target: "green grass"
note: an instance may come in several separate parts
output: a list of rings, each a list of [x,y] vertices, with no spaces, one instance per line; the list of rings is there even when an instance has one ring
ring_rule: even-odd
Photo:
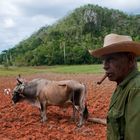
[[[3,67],[4,66],[0,66],[0,76],[17,76],[18,74],[25,75],[44,73],[82,73],[91,74],[91,73],[95,74],[104,73],[103,66],[104,65],[96,65],[64,65],[53,66],[31,67],[9,67],[8,69]],[[140,63],[138,63],[138,67],[140,71]]]
[[[61,73],[88,73],[86,74],[91,73],[101,73],[105,70],[102,69],[102,65],[69,65],[67,66],[60,66],[48,67],[50,68],[45,70],[48,72]]]
[[[13,67],[5,68],[2,66],[0,66],[0,76],[17,76],[19,74],[23,75],[27,75],[39,73],[101,73],[103,72],[102,65],[67,65],[69,66],[63,65],[64,66],[57,65],[59,66],[51,66],[35,67]]]
[[[0,67],[0,76],[16,76],[20,74],[23,75],[28,75],[32,74],[45,72],[45,69],[38,69],[31,67],[10,67],[8,68]]]

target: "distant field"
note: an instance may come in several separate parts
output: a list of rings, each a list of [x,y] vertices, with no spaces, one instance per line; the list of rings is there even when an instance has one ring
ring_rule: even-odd
[[[67,65],[59,66],[61,65],[53,66],[46,66],[30,67],[13,67],[5,68],[2,66],[0,66],[0,76],[15,76],[19,74],[25,75],[39,73],[82,73],[89,74],[93,73],[97,74],[100,73],[104,73],[103,66],[104,65],[98,64],[96,65]],[[138,63],[138,67],[140,71],[140,63]]]
[[[88,73],[86,74],[91,73],[103,73],[104,70],[102,69],[102,65],[73,65],[63,66],[57,65],[59,66],[47,66],[31,67],[13,67],[5,68],[2,66],[0,66],[0,76],[14,76],[20,74],[24,75],[39,73]]]

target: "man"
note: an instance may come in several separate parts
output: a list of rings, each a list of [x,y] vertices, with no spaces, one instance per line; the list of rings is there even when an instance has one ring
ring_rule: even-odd
[[[94,50],[90,51],[91,55],[103,59],[103,63],[105,71],[107,76],[110,81],[114,81],[118,84],[117,85],[116,89],[112,95],[112,96],[107,117],[107,140],[140,140],[140,73],[137,68],[136,57],[140,55],[140,43],[138,43],[134,42],[130,36],[119,35],[115,34],[110,34],[106,36],[104,40],[104,44],[103,48],[98,49],[94,51]]]

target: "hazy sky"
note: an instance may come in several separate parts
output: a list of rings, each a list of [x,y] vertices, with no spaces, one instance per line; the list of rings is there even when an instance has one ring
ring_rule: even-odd
[[[16,44],[22,40],[27,38],[41,27],[46,25],[50,25],[57,21],[58,19],[62,18],[70,12],[76,8],[77,8],[86,4],[98,4],[99,6],[111,8],[116,9],[118,9],[126,13],[131,14],[140,14],[140,1],[138,0],[0,0],[0,52],[9,48],[12,48]]]

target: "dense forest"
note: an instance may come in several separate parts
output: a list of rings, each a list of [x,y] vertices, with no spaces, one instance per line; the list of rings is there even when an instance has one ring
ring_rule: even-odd
[[[102,47],[103,43],[103,39],[106,34],[111,33],[126,34],[132,36],[134,41],[140,41],[140,15],[129,15],[118,10],[109,9],[107,8],[103,8],[97,5],[88,4],[88,5],[83,6],[76,9],[58,21],[54,24],[50,26],[44,26],[34,33],[28,38],[22,41],[11,49],[3,51],[0,55],[0,64],[10,65],[23,66],[51,65],[68,64],[83,64],[100,63],[100,60],[90,56],[87,49],[93,49]]]

